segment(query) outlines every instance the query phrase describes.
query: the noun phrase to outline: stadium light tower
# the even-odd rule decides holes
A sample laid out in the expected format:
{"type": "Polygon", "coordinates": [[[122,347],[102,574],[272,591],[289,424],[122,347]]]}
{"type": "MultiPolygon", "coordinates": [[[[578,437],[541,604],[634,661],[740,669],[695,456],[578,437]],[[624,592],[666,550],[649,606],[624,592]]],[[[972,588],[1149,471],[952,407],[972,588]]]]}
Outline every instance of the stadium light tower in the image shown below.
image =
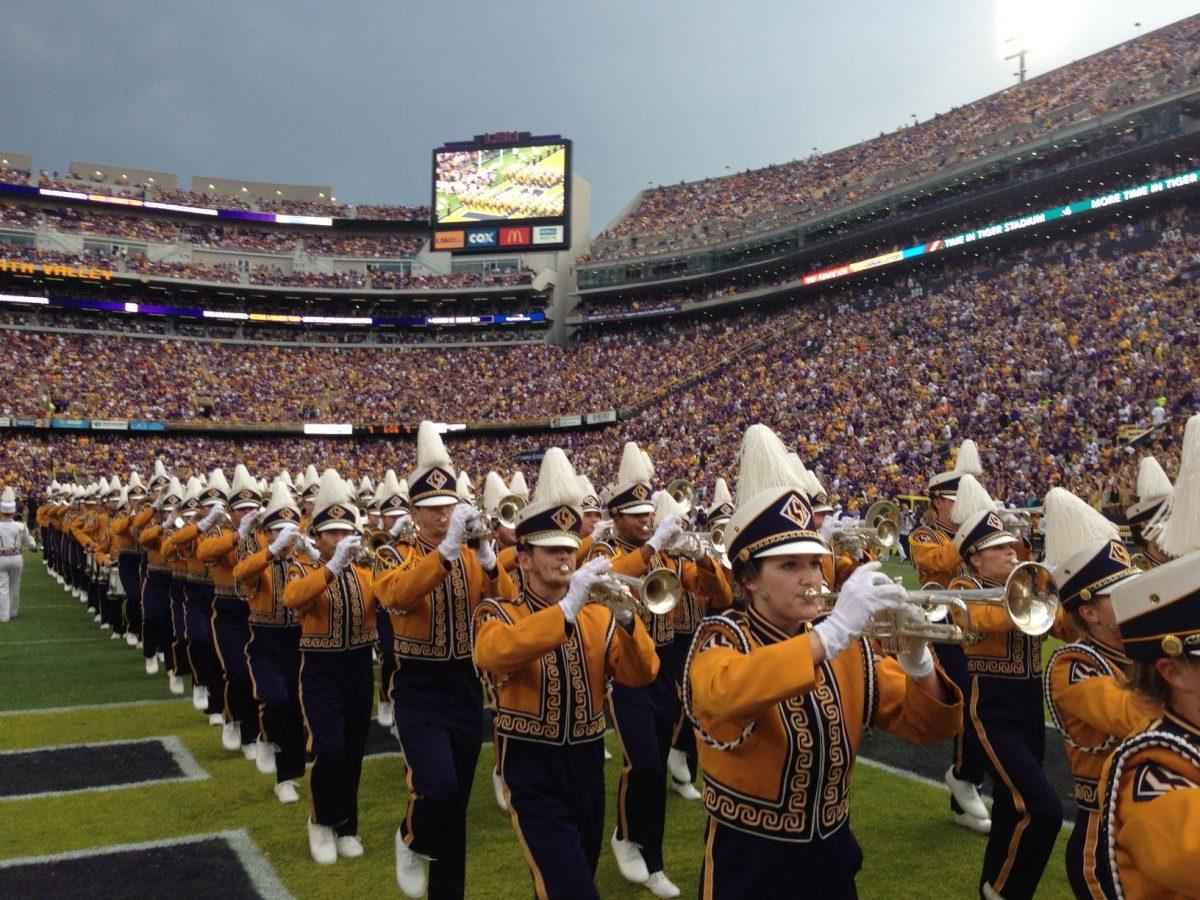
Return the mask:
{"type": "Polygon", "coordinates": [[[1025,83],[1027,72],[1027,55],[1034,51],[1044,51],[1063,41],[1080,8],[1079,0],[997,0],[996,9],[997,38],[999,54],[1004,61],[1017,61],[1019,70],[1015,73],[1019,84],[1025,83]]]}

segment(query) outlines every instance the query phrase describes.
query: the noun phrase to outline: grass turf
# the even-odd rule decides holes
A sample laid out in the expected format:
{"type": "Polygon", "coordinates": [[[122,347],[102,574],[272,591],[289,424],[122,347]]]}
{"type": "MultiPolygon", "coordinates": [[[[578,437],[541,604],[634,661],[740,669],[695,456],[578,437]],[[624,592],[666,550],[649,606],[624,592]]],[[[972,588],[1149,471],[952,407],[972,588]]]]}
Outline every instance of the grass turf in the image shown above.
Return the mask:
{"type": "MultiPolygon", "coordinates": [[[[403,763],[399,756],[367,759],[360,794],[360,830],[366,857],[321,868],[310,861],[304,830],[305,803],[285,807],[273,802],[270,777],[259,775],[251,763],[220,748],[219,735],[185,699],[169,699],[165,675],[150,678],[142,672],[140,654],[100,634],[83,607],[48,577],[36,556],[26,558],[25,603],[19,618],[0,627],[0,711],[151,700],[161,703],[55,712],[28,712],[0,717],[0,750],[176,734],[210,778],[203,781],[0,803],[0,857],[30,856],[245,827],[289,890],[302,899],[382,892],[394,896],[392,836],[403,812],[406,796],[403,763]]],[[[985,839],[955,826],[947,814],[947,792],[860,764],[854,775],[852,823],[866,859],[857,883],[863,898],[973,897],[985,839]]],[[[510,822],[494,805],[489,774],[493,759],[490,746],[483,747],[470,809],[467,885],[469,897],[523,897],[532,894],[529,874],[510,822]]],[[[665,869],[687,896],[695,896],[705,821],[702,805],[668,794],[665,869]]],[[[605,845],[596,879],[603,897],[650,896],[621,878],[605,845]]],[[[1038,897],[1069,898],[1061,859],[1066,836],[1062,834],[1042,881],[1038,897]]],[[[619,762],[608,762],[608,834],[615,820],[614,796],[619,762]]]]}

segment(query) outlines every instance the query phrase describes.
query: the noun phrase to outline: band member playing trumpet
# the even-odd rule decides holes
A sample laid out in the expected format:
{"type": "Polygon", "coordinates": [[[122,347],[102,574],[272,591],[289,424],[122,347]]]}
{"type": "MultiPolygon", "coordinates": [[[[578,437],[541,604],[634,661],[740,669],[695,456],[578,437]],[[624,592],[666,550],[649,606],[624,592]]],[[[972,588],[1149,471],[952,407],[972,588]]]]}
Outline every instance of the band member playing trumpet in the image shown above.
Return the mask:
{"type": "Polygon", "coordinates": [[[353,493],[334,470],[325,470],[313,499],[311,527],[319,561],[294,554],[282,602],[298,616],[301,627],[300,698],[314,760],[310,776],[311,814],[307,824],[311,856],[317,863],[332,864],[340,857],[362,857],[363,848],[358,836],[358,790],[372,706],[373,678],[372,647],[376,639],[376,602],[370,570],[356,563],[360,542],[357,526],[358,511],[349,500],[353,493]]]}
{"type": "MultiPolygon", "coordinates": [[[[378,523],[381,541],[374,553],[373,564],[378,575],[380,569],[407,564],[412,554],[415,531],[413,527],[406,484],[398,478],[392,469],[388,469],[376,490],[378,523]],[[388,559],[388,565],[382,566],[380,559],[388,559]]],[[[391,616],[382,607],[377,619],[379,635],[378,652],[380,662],[380,687],[377,705],[376,719],[380,726],[389,729],[395,724],[390,692],[393,677],[396,670],[395,639],[391,616]]]]}
{"type": "Polygon", "coordinates": [[[819,898],[856,896],[854,881],[863,857],[849,826],[849,786],[858,744],[865,730],[876,726],[921,743],[948,739],[961,725],[962,707],[957,689],[936,667],[924,641],[913,641],[898,658],[878,658],[863,635],[875,613],[899,607],[905,592],[869,563],[856,570],[843,587],[831,616],[821,619],[822,557],[830,551],[815,530],[808,501],[795,482],[781,441],[763,425],[749,428],[742,447],[737,509],[725,530],[739,596],[737,608],[705,620],[699,628],[687,664],[684,701],[697,730],[709,817],[700,882],[700,897],[819,898]]]}
{"type": "Polygon", "coordinates": [[[1126,669],[1130,663],[1124,652],[1110,597],[1112,591],[1139,572],[1132,567],[1116,526],[1093,508],[1063,489],[1054,489],[1046,500],[1046,563],[1052,566],[1062,605],[1081,638],[1061,646],[1048,660],[1044,677],[1045,697],[1052,718],[1061,735],[1074,778],[1077,819],[1066,848],[1066,875],[1076,898],[1103,898],[1096,863],[1096,843],[1099,827],[1098,780],[1105,761],[1117,743],[1146,728],[1154,717],[1152,709],[1129,690],[1126,669]]]}
{"type": "MultiPolygon", "coordinates": [[[[1131,676],[1134,691],[1162,715],[1148,730],[1126,740],[1113,751],[1101,776],[1101,804],[1098,860],[1104,897],[1175,898],[1200,896],[1200,727],[1200,554],[1192,552],[1113,587],[1110,599],[1126,653],[1133,661],[1131,676]]],[[[1179,483],[1184,481],[1182,465],[1179,483]]]]}
{"type": "Polygon", "coordinates": [[[406,566],[382,574],[376,583],[380,603],[392,613],[398,668],[392,680],[392,700],[399,740],[407,764],[410,793],[406,814],[396,833],[396,878],[401,890],[408,896],[421,897],[428,886],[431,896],[460,896],[465,892],[466,814],[483,732],[482,688],[471,658],[471,622],[476,605],[485,597],[509,599],[516,594],[511,580],[498,565],[494,549],[480,531],[478,549],[465,545],[484,518],[472,505],[458,502],[455,472],[440,436],[432,422],[422,422],[418,430],[417,465],[408,482],[418,540],[406,566]]]}
{"type": "Polygon", "coordinates": [[[186,564],[176,552],[167,553],[167,541],[178,520],[177,510],[183,496],[183,488],[177,477],[156,474],[150,483],[156,486],[157,496],[152,504],[156,517],[141,531],[139,542],[147,551],[147,578],[145,592],[146,615],[161,636],[169,675],[168,682],[171,693],[181,695],[185,693],[184,677],[192,675],[187,646],[183,592],[186,564]]]}
{"type": "Polygon", "coordinates": [[[538,898],[599,898],[594,878],[602,842],[605,792],[603,766],[604,688],[609,679],[633,688],[651,682],[659,669],[654,646],[641,620],[628,608],[615,612],[588,600],[611,564],[599,558],[576,570],[582,515],[580,486],[563,451],[552,447],[543,458],[534,502],[518,512],[516,532],[522,591],[514,601],[485,600],[475,609],[474,659],[496,696],[496,749],[506,802],[532,874],[538,898]]]}
{"type": "Polygon", "coordinates": [[[295,616],[283,602],[291,554],[299,542],[299,511],[286,485],[278,479],[273,483],[266,508],[251,508],[237,525],[237,563],[232,573],[241,596],[246,597],[250,635],[245,653],[258,712],[260,736],[256,746],[256,766],[261,773],[276,775],[274,793],[280,804],[298,801],[297,781],[304,776],[305,762],[303,723],[299,697],[300,642],[301,630],[295,616]]]}
{"type": "MultiPolygon", "coordinates": [[[[1041,683],[1041,648],[1043,636],[1016,629],[1013,621],[997,606],[970,603],[972,627],[983,639],[966,647],[968,670],[972,676],[970,718],[985,753],[993,783],[992,825],[985,850],[980,885],[981,897],[1014,900],[1033,897],[1062,823],[1061,802],[1044,773],[1045,730],[1041,683]]],[[[964,574],[950,582],[950,589],[1000,588],[1018,566],[1017,538],[1006,529],[997,512],[985,510],[968,517],[955,532],[955,545],[964,562],[964,574]]],[[[1061,608],[1055,618],[1056,636],[1063,636],[1061,608]]]]}
{"type": "MultiPolygon", "coordinates": [[[[682,675],[682,657],[671,657],[669,649],[673,641],[672,616],[655,615],[646,610],[640,612],[663,662],[653,683],[643,687],[609,686],[611,711],[624,756],[617,798],[618,808],[617,827],[610,842],[622,876],[661,897],[678,897],[679,890],[664,873],[662,850],[665,821],[667,762],[673,731],[679,715],[680,701],[676,686],[682,675]]],[[[705,555],[694,561],[669,554],[686,546],[679,515],[663,515],[654,523],[651,480],[654,474],[648,457],[634,442],[626,443],[615,483],[607,490],[607,503],[615,532],[610,539],[593,543],[588,559],[610,558],[615,572],[641,578],[650,568],[665,567],[675,571],[685,591],[692,592],[705,607],[724,608],[733,600],[730,588],[713,557],[705,555]]],[[[663,492],[666,502],[672,501],[669,492],[663,492]]]]}

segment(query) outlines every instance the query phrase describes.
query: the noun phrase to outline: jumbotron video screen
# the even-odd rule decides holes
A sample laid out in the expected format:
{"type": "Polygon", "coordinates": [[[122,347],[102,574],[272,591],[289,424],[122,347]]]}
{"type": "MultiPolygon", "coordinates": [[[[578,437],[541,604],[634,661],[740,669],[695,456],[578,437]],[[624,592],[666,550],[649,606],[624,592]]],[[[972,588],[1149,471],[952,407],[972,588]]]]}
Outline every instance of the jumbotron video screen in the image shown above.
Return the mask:
{"type": "Polygon", "coordinates": [[[471,143],[449,144],[433,152],[433,224],[435,231],[434,249],[456,251],[484,252],[525,247],[541,250],[567,245],[566,224],[569,213],[569,194],[571,142],[560,137],[534,138],[510,133],[502,136],[484,136],[471,143]]]}

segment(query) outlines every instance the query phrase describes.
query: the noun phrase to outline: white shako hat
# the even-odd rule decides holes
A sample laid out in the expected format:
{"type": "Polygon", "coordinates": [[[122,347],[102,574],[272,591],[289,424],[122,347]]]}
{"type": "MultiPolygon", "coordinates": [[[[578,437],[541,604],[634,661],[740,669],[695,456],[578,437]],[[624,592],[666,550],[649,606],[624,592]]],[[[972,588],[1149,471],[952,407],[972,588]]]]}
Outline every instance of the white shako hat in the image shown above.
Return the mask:
{"type": "Polygon", "coordinates": [[[303,486],[297,483],[297,489],[301,492],[301,496],[307,500],[314,497],[320,486],[320,477],[314,464],[309,464],[305,470],[303,476],[303,486]]]}
{"type": "Polygon", "coordinates": [[[954,503],[950,513],[951,520],[957,524],[961,524],[972,516],[984,511],[995,509],[995,503],[988,493],[969,472],[961,476],[958,485],[954,503]]]}
{"type": "Polygon", "coordinates": [[[128,482],[128,490],[130,499],[135,501],[143,499],[148,493],[147,488],[140,475],[137,471],[131,471],[128,482]]]}
{"type": "Polygon", "coordinates": [[[1175,657],[1185,654],[1200,656],[1200,553],[1190,553],[1124,581],[1111,592],[1112,608],[1120,630],[1125,654],[1135,661],[1152,662],[1160,658],[1175,657]]]}
{"type": "Polygon", "coordinates": [[[801,467],[804,488],[813,509],[814,513],[832,513],[834,509],[827,490],[813,471],[804,466],[797,454],[792,453],[795,461],[801,467]]]}
{"type": "Polygon", "coordinates": [[[1190,417],[1185,427],[1179,470],[1173,490],[1161,513],[1156,534],[1158,545],[1165,554],[1174,557],[1182,557],[1200,549],[1200,414],[1190,417]]]}
{"type": "Polygon", "coordinates": [[[216,468],[209,475],[201,497],[201,505],[206,507],[214,505],[219,502],[226,504],[230,488],[222,469],[216,468]]]}
{"type": "Polygon", "coordinates": [[[1171,481],[1154,456],[1146,456],[1140,459],[1137,482],[1137,501],[1126,509],[1126,524],[1132,527],[1145,525],[1158,513],[1173,491],[1171,481]]]}
{"type": "Polygon", "coordinates": [[[409,498],[405,481],[398,478],[394,470],[388,468],[376,491],[379,496],[379,512],[385,516],[397,516],[407,513],[409,508],[409,498]]]}
{"type": "Polygon", "coordinates": [[[163,506],[171,505],[169,501],[174,500],[176,505],[182,503],[185,493],[185,488],[177,476],[170,476],[165,486],[163,497],[163,506]]]}
{"type": "Polygon", "coordinates": [[[149,482],[148,487],[153,490],[166,487],[170,480],[170,478],[161,459],[156,459],[153,468],[153,473],[149,482]]]}
{"type": "Polygon", "coordinates": [[[518,496],[528,502],[530,498],[530,493],[523,473],[519,470],[515,470],[508,485],[508,492],[513,495],[518,496]]]}
{"type": "Polygon", "coordinates": [[[466,470],[460,470],[456,478],[455,491],[458,499],[463,502],[474,503],[476,498],[471,478],[466,470]]]}
{"type": "Polygon", "coordinates": [[[193,475],[189,477],[185,487],[183,500],[181,514],[185,516],[194,516],[198,513],[200,506],[200,498],[203,491],[203,484],[199,477],[193,475]]]}
{"type": "Polygon", "coordinates": [[[1006,529],[998,513],[993,507],[971,515],[960,524],[954,536],[953,541],[960,555],[964,559],[977,552],[995,546],[1017,543],[1018,539],[1006,529]]]}
{"type": "Polygon", "coordinates": [[[509,486],[505,484],[504,480],[495,470],[487,472],[484,482],[482,497],[483,509],[487,514],[495,514],[499,504],[510,492],[509,486]]]}
{"type": "MultiPolygon", "coordinates": [[[[581,508],[582,512],[603,513],[603,506],[600,501],[599,494],[588,477],[583,474],[577,474],[577,479],[582,495],[581,508]]],[[[510,491],[512,487],[512,482],[510,482],[510,491]]]]}
{"type": "Polygon", "coordinates": [[[281,528],[289,523],[299,526],[301,515],[297,502],[290,487],[281,477],[277,477],[271,487],[263,518],[263,527],[267,530],[273,530],[281,528]]]}
{"type": "Polygon", "coordinates": [[[714,484],[713,501],[707,509],[707,521],[711,524],[726,521],[733,513],[735,509],[732,496],[725,477],[717,477],[714,484]]]}
{"type": "Polygon", "coordinates": [[[636,515],[653,512],[652,491],[653,467],[647,455],[633,442],[627,442],[624,446],[622,456],[615,481],[606,490],[603,499],[610,513],[636,515]]]}
{"type": "Polygon", "coordinates": [[[533,499],[517,513],[516,532],[518,544],[547,547],[564,547],[577,549],[581,543],[582,512],[580,507],[583,497],[576,474],[564,451],[556,446],[547,450],[542,459],[533,499]]]}
{"type": "Polygon", "coordinates": [[[416,465],[407,482],[412,505],[416,507],[450,505],[459,501],[456,489],[456,473],[441,436],[432,422],[422,421],[418,427],[416,465]]]}
{"type": "Polygon", "coordinates": [[[311,525],[311,529],[315,534],[327,531],[358,531],[359,511],[353,500],[354,488],[345,482],[335,470],[329,468],[320,476],[314,502],[311,525]]]}
{"type": "Polygon", "coordinates": [[[829,555],[831,551],[814,527],[812,508],[799,480],[801,476],[782,441],[766,425],[754,424],[745,433],[741,446],[736,508],[725,528],[724,537],[729,558],[737,565],[761,557],[796,554],[829,555]]]}
{"type": "Polygon", "coordinates": [[[16,495],[14,489],[10,486],[5,486],[0,494],[0,514],[11,515],[16,513],[16,495]]]}
{"type": "Polygon", "coordinates": [[[1063,607],[1069,611],[1098,596],[1110,593],[1115,587],[1140,572],[1132,566],[1128,551],[1121,540],[1118,527],[1099,512],[1065,488],[1051,488],[1045,499],[1045,563],[1052,569],[1063,607]]]}
{"type": "Polygon", "coordinates": [[[235,468],[234,476],[227,493],[227,499],[231,509],[248,509],[260,507],[262,499],[262,491],[258,483],[250,474],[245,465],[239,463],[235,468]]]}
{"type": "Polygon", "coordinates": [[[357,494],[357,498],[360,504],[367,505],[373,496],[375,488],[370,477],[364,475],[360,480],[357,494]]]}
{"type": "Polygon", "coordinates": [[[679,502],[666,490],[657,492],[655,499],[653,521],[655,527],[669,516],[674,515],[682,521],[686,516],[686,512],[679,502]]]}

